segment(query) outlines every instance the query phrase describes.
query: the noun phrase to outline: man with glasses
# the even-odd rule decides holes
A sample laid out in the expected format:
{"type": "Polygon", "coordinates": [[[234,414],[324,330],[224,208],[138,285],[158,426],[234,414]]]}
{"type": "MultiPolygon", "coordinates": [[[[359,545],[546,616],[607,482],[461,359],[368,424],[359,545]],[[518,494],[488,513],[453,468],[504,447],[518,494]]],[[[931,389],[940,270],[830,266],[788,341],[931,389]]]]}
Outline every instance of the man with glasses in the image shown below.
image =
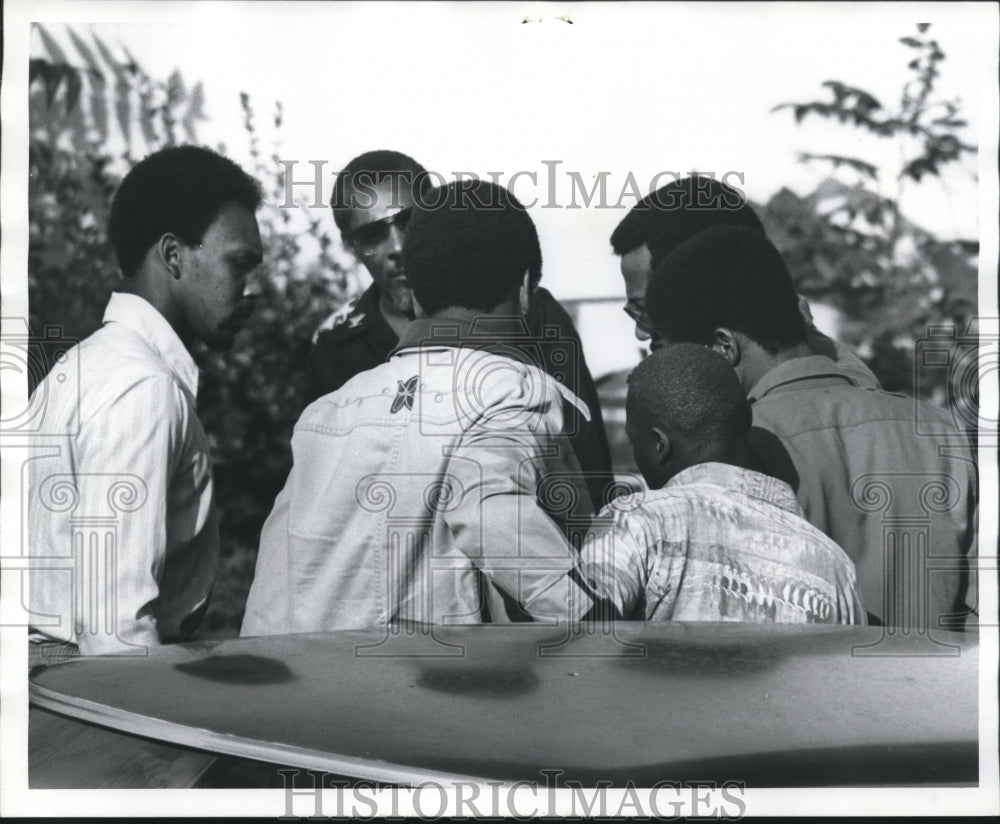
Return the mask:
{"type": "MultiPolygon", "coordinates": [[[[402,261],[402,244],[411,211],[415,205],[441,205],[430,180],[431,176],[414,158],[396,151],[376,150],[357,156],[338,174],[331,203],[334,219],[346,248],[362,262],[374,281],[367,290],[336,313],[319,331],[307,361],[306,403],[342,387],[351,377],[385,363],[414,314],[413,299],[402,261]]],[[[531,271],[529,309],[524,318],[526,343],[539,342],[540,366],[583,400],[589,411],[589,419],[574,407],[567,409],[570,441],[585,476],[594,508],[604,505],[604,492],[613,479],[609,448],[597,391],[586,363],[579,335],[566,309],[540,284],[541,265],[531,271]]],[[[477,272],[470,268],[469,277],[477,277],[477,272]]]]}
{"type": "MultiPolygon", "coordinates": [[[[620,267],[626,290],[625,311],[635,323],[635,337],[655,350],[663,345],[647,316],[645,294],[651,271],[668,254],[703,231],[721,226],[735,226],[766,234],[762,223],[742,192],[708,175],[692,174],[685,178],[674,181],[650,194],[637,204],[618,225],[610,239],[615,254],[621,258],[620,267]]],[[[807,341],[814,353],[831,358],[861,386],[880,388],[878,380],[850,348],[828,337],[815,328],[806,298],[799,295],[799,309],[807,322],[807,341]]]]}
{"type": "Polygon", "coordinates": [[[372,278],[371,286],[330,318],[318,334],[307,361],[307,403],[339,388],[356,374],[382,364],[396,344],[402,331],[413,318],[413,298],[402,267],[401,252],[406,223],[417,198],[431,190],[431,182],[426,170],[411,157],[395,151],[377,150],[357,156],[338,174],[331,203],[334,219],[346,248],[362,263],[372,278]]]}

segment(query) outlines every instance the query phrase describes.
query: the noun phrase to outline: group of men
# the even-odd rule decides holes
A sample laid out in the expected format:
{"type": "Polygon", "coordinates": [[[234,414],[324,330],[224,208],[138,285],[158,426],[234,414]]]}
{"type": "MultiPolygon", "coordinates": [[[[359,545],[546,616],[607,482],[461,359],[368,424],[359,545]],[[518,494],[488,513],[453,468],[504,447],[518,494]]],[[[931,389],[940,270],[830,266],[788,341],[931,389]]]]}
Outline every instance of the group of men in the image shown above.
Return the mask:
{"type": "MultiPolygon", "coordinates": [[[[466,180],[434,188],[420,164],[398,152],[376,151],[355,158],[337,177],[331,208],[344,244],[369,271],[373,284],[319,331],[306,366],[310,397],[292,436],[293,468],[263,528],[241,635],[385,627],[394,623],[569,622],[592,619],[914,624],[959,629],[975,611],[976,469],[946,413],[923,407],[918,435],[916,401],[887,392],[853,352],[815,330],[786,267],[745,197],[708,176],[692,175],[652,193],[630,211],[612,235],[638,337],[653,349],[629,377],[626,429],[648,492],[617,498],[598,398],[574,324],[559,302],[541,286],[542,251],[532,218],[511,192],[496,184],[466,180]],[[920,511],[918,534],[900,527],[920,511]]],[[[195,412],[198,373],[186,347],[195,339],[226,349],[252,309],[261,244],[254,216],[261,190],[238,166],[206,149],[179,146],[147,157],[126,176],[113,202],[109,232],[124,277],[99,330],[70,353],[78,380],[44,380],[46,430],[67,433],[31,458],[28,506],[31,555],[66,560],[31,573],[32,657],[38,663],[74,654],[119,653],[189,637],[208,604],[220,555],[208,440],[195,412]],[[114,529],[101,535],[92,521],[115,508],[114,529]]]]}

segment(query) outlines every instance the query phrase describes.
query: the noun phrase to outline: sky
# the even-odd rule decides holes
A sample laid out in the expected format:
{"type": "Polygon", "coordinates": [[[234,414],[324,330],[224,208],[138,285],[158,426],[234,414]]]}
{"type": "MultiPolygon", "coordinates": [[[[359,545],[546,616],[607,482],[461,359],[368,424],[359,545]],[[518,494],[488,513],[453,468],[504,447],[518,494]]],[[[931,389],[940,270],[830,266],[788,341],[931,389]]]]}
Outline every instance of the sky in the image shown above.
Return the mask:
{"type": "MultiPolygon", "coordinates": [[[[890,168],[898,163],[899,146],[817,119],[796,127],[790,111],[771,112],[781,102],[826,99],[820,83],[833,78],[869,90],[889,107],[898,100],[911,52],[897,40],[915,32],[915,22],[928,22],[946,54],[938,94],[963,99],[970,143],[979,141],[981,92],[995,94],[996,34],[987,6],[972,4],[766,4],[316,3],[166,3],[71,6],[41,2],[34,5],[34,20],[71,21],[127,48],[153,77],[164,78],[178,68],[189,85],[204,82],[208,120],[198,134],[210,146],[222,142],[237,160],[246,151],[238,93],[247,91],[263,125],[276,100],[284,107],[281,158],[296,161],[296,179],[311,179],[311,160],[326,160],[324,186],[352,156],[375,147],[396,148],[450,179],[458,172],[493,173],[529,205],[542,239],[546,283],[557,296],[568,298],[618,295],[622,289],[607,239],[639,195],[693,170],[726,175],[755,201],[763,202],[785,185],[801,195],[810,192],[830,169],[796,162],[798,151],[857,154],[890,168]],[[589,189],[604,172],[607,194],[603,208],[584,208],[579,192],[574,203],[572,174],[589,189]]],[[[942,177],[903,190],[903,209],[912,219],[945,237],[976,237],[978,208],[975,159],[971,158],[942,177]]],[[[311,186],[299,186],[295,196],[312,201],[311,186]]],[[[897,194],[890,173],[885,194],[897,194]]]]}

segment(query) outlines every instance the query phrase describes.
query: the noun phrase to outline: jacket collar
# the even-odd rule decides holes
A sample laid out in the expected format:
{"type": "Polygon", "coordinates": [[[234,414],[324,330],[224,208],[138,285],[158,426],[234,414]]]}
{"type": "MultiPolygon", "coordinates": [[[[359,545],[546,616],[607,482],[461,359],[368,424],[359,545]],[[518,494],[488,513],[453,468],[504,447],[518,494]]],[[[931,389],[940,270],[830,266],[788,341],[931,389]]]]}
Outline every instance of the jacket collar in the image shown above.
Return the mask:
{"type": "Polygon", "coordinates": [[[422,346],[483,349],[542,369],[541,357],[536,353],[537,346],[523,317],[487,315],[474,310],[455,308],[433,317],[418,318],[411,322],[404,330],[397,345],[390,354],[390,357],[405,349],[422,346]]]}
{"type": "Polygon", "coordinates": [[[139,335],[168,367],[193,396],[197,396],[198,380],[198,369],[192,357],[170,324],[149,302],[137,295],[127,293],[113,292],[103,317],[103,324],[117,323],[139,335]]]}
{"type": "Polygon", "coordinates": [[[424,347],[467,348],[487,351],[495,355],[512,359],[542,372],[556,387],[565,400],[577,408],[587,421],[592,420],[589,408],[585,402],[560,382],[545,372],[537,339],[532,335],[524,317],[491,315],[461,308],[453,308],[433,317],[417,318],[404,329],[398,344],[389,354],[390,358],[407,350],[424,347]]]}
{"type": "Polygon", "coordinates": [[[833,382],[843,382],[855,386],[860,385],[853,377],[838,366],[836,362],[825,356],[814,355],[804,357],[794,358],[779,364],[761,376],[748,393],[750,403],[757,401],[778,388],[789,384],[810,382],[821,385],[833,382]]]}

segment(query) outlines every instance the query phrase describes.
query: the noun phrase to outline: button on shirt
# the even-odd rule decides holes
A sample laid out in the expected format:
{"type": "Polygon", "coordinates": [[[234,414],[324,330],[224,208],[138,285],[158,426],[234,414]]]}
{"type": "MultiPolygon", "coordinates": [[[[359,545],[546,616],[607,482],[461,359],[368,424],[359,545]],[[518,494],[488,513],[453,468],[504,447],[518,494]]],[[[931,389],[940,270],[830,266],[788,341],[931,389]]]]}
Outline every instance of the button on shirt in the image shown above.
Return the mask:
{"type": "Polygon", "coordinates": [[[42,433],[33,446],[29,472],[29,550],[34,562],[29,584],[33,640],[71,641],[85,654],[138,651],[147,646],[183,639],[194,630],[207,604],[217,572],[219,553],[218,521],[213,496],[209,442],[196,414],[197,366],[167,320],[145,300],[132,294],[114,293],[108,305],[102,328],[69,351],[66,361],[54,369],[38,387],[32,398],[44,405],[42,433]]]}
{"type": "Polygon", "coordinates": [[[582,572],[598,593],[611,601],[622,617],[641,620],[774,622],[781,623],[865,623],[865,613],[856,592],[854,566],[840,547],[806,521],[790,487],[778,479],[728,464],[704,463],[684,469],[659,490],[621,498],[603,509],[585,540],[582,555],[582,572]]]}

